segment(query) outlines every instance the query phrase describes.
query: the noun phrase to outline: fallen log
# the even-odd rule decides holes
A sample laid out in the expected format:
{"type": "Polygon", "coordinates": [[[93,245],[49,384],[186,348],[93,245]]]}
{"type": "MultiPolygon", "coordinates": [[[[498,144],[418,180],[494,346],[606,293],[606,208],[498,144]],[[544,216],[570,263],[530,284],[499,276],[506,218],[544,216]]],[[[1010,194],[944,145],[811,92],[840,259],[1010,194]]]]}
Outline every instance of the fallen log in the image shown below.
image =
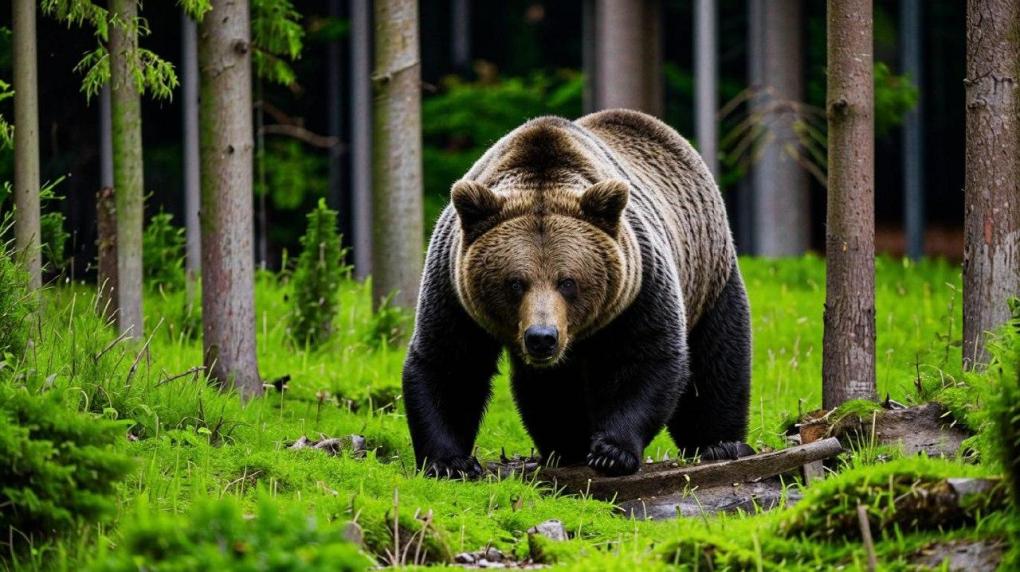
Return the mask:
{"type": "Polygon", "coordinates": [[[807,463],[832,457],[843,451],[839,441],[833,437],[777,451],[757,454],[739,459],[687,465],[671,462],[646,465],[636,474],[620,477],[605,477],[586,466],[572,467],[542,468],[538,474],[539,480],[549,482],[570,492],[579,493],[606,500],[615,499],[620,501],[675,494],[691,487],[705,487],[752,482],[795,470],[807,463]]]}

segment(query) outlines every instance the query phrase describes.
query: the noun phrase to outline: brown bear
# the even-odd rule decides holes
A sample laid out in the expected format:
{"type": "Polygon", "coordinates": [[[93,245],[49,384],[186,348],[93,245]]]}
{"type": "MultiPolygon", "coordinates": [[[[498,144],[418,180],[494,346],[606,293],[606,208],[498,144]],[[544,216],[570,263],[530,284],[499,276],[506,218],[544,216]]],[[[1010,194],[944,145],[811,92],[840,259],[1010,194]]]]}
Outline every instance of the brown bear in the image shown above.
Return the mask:
{"type": "Polygon", "coordinates": [[[502,348],[509,350],[513,397],[527,429],[544,460],[564,464],[585,463],[606,475],[631,474],[640,468],[643,449],[665,425],[681,450],[708,458],[745,455],[751,361],[749,309],[722,198],[704,162],[684,138],[659,120],[632,110],[610,110],[589,115],[574,122],[552,116],[532,120],[503,137],[452,187],[451,204],[440,217],[429,244],[415,327],[402,375],[406,412],[418,465],[431,474],[477,476],[482,470],[472,452],[502,348]]]}

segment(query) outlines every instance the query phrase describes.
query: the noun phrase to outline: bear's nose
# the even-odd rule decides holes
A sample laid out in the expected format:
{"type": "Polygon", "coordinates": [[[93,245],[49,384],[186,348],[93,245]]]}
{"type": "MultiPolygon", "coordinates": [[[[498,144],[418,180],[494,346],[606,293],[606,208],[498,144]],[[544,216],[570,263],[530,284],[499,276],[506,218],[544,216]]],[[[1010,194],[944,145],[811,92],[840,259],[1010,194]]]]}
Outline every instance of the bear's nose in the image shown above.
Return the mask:
{"type": "Polygon", "coordinates": [[[551,357],[554,353],[556,349],[558,340],[558,332],[556,326],[531,326],[525,331],[524,340],[526,349],[531,356],[542,359],[551,357]]]}

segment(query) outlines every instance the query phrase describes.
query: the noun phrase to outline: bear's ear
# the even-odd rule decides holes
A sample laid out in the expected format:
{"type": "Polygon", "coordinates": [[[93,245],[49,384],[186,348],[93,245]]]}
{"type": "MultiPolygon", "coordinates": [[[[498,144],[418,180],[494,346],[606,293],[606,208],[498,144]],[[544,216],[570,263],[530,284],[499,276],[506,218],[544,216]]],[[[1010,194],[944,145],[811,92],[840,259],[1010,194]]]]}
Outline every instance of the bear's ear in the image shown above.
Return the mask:
{"type": "Polygon", "coordinates": [[[502,198],[493,192],[486,186],[475,181],[461,180],[454,183],[451,193],[451,201],[460,219],[465,241],[469,243],[481,236],[484,232],[494,226],[496,216],[501,212],[503,204],[502,198]]]}
{"type": "Polygon", "coordinates": [[[616,179],[609,179],[595,184],[584,191],[580,198],[580,205],[583,216],[587,221],[595,225],[614,237],[618,234],[620,222],[623,211],[627,204],[629,195],[629,183],[616,179]]]}

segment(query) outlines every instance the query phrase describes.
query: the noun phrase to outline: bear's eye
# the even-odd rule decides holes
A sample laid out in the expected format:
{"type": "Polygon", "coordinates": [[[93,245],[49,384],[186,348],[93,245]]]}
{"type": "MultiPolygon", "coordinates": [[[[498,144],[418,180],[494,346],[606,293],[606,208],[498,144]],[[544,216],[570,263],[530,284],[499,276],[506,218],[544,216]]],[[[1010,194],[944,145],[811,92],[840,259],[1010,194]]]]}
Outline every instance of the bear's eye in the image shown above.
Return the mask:
{"type": "Polygon", "coordinates": [[[523,281],[519,279],[512,279],[508,281],[508,287],[510,291],[514,294],[518,296],[524,294],[525,286],[523,281]]]}
{"type": "Polygon", "coordinates": [[[576,281],[570,278],[566,278],[559,281],[558,285],[558,289],[563,296],[569,298],[574,297],[577,293],[577,286],[576,281]]]}

